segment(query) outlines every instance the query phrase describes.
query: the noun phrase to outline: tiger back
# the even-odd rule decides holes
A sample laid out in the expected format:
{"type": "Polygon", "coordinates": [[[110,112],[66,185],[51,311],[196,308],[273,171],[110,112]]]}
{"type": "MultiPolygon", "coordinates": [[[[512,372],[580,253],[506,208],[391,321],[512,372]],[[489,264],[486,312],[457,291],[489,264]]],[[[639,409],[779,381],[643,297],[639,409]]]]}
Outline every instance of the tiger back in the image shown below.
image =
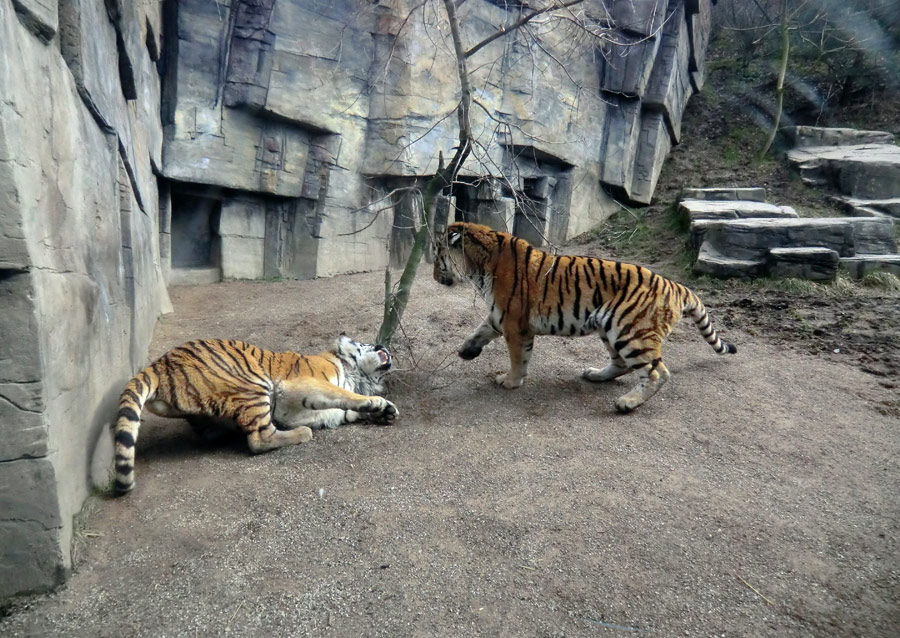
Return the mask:
{"type": "Polygon", "coordinates": [[[619,412],[629,412],[654,395],[671,376],[662,360],[661,344],[686,312],[717,354],[736,353],[736,347],[720,340],[701,301],[690,289],[638,265],[585,256],[555,256],[534,247],[523,239],[476,224],[459,222],[450,225],[435,247],[434,279],[447,287],[465,281],[473,283],[489,307],[487,318],[466,340],[458,352],[463,359],[474,359],[486,345],[502,335],[506,340],[510,362],[510,371],[496,376],[496,383],[509,390],[521,386],[526,375],[536,335],[584,336],[599,334],[612,360],[605,368],[586,368],[581,375],[589,381],[608,381],[633,371],[639,374],[638,383],[614,404],[619,412]]]}
{"type": "Polygon", "coordinates": [[[314,429],[365,420],[385,424],[393,422],[399,413],[393,404],[377,394],[383,393],[383,378],[392,365],[391,355],[385,348],[357,342],[343,335],[337,339],[334,350],[314,355],[269,351],[241,341],[209,339],[192,341],[170,350],[130,380],[121,394],[114,430],[116,491],[121,493],[133,490],[135,449],[143,408],[163,417],[195,419],[236,427],[246,435],[250,450],[255,453],[309,441],[314,429]]]}

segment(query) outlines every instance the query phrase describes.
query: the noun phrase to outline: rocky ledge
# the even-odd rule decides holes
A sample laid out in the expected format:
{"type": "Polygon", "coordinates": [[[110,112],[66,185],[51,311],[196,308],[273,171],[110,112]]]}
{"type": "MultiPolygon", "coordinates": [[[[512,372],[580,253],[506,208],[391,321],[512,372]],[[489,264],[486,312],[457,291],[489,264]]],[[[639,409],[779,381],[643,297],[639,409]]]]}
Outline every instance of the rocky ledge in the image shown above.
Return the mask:
{"type": "Polygon", "coordinates": [[[718,277],[752,277],[799,278],[817,281],[832,281],[841,268],[857,279],[877,269],[900,274],[900,257],[897,253],[897,241],[893,219],[887,216],[863,216],[820,218],[800,218],[792,207],[748,199],[748,193],[765,196],[763,189],[690,189],[685,192],[691,196],[681,200],[678,207],[691,218],[691,243],[697,253],[694,271],[718,277]],[[732,200],[720,200],[721,194],[730,192],[736,197],[732,200]]]}

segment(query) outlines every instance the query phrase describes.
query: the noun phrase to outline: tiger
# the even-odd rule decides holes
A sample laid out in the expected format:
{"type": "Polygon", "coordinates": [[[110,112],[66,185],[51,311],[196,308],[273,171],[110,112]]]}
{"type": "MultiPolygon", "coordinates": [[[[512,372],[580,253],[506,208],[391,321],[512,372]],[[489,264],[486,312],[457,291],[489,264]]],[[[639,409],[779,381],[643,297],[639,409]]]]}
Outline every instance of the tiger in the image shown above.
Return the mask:
{"type": "Polygon", "coordinates": [[[187,419],[192,426],[208,431],[210,424],[238,430],[246,434],[250,452],[259,453],[312,440],[312,429],[331,428],[359,421],[391,425],[399,415],[397,407],[380,395],[384,390],[383,379],[392,366],[392,356],[384,346],[357,342],[343,334],[337,338],[333,349],[316,355],[304,355],[294,352],[272,352],[238,340],[203,339],[191,341],[167,352],[129,381],[121,395],[114,428],[115,492],[119,494],[131,491],[135,487],[134,460],[141,414],[144,407],[158,416],[187,419]]]}
{"type": "Polygon", "coordinates": [[[690,289],[638,265],[585,256],[554,256],[533,246],[521,238],[474,223],[455,222],[436,239],[433,278],[445,287],[466,281],[473,283],[489,307],[488,316],[461,345],[458,354],[464,361],[478,357],[485,346],[502,335],[507,343],[510,369],[495,378],[496,383],[506,389],[520,388],[526,376],[536,335],[582,336],[597,333],[602,339],[612,361],[604,367],[583,369],[582,378],[592,382],[610,381],[635,370],[640,377],[636,385],[614,402],[619,413],[628,413],[650,399],[671,377],[661,357],[661,344],[686,311],[717,354],[736,353],[738,348],[720,340],[701,301],[690,289]]]}

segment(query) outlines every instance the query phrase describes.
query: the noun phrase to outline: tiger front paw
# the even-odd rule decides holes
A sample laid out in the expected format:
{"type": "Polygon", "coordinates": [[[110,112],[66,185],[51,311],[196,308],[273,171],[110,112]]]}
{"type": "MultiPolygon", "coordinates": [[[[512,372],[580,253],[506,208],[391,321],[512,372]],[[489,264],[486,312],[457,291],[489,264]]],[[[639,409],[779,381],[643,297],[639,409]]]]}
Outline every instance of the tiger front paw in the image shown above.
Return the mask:
{"type": "Polygon", "coordinates": [[[384,408],[379,412],[374,413],[369,416],[369,422],[378,425],[392,425],[399,415],[399,411],[395,405],[392,402],[385,400],[384,408]]]}
{"type": "Polygon", "coordinates": [[[462,346],[458,351],[459,357],[465,360],[471,360],[478,357],[481,354],[483,347],[467,341],[462,346]]]}
{"type": "Polygon", "coordinates": [[[522,385],[524,381],[524,377],[517,380],[509,376],[509,373],[503,373],[495,376],[495,382],[502,387],[506,389],[516,389],[522,385]]]}
{"type": "Polygon", "coordinates": [[[629,393],[618,398],[615,402],[615,409],[619,414],[626,414],[631,412],[645,401],[642,398],[632,393],[629,393]]]}

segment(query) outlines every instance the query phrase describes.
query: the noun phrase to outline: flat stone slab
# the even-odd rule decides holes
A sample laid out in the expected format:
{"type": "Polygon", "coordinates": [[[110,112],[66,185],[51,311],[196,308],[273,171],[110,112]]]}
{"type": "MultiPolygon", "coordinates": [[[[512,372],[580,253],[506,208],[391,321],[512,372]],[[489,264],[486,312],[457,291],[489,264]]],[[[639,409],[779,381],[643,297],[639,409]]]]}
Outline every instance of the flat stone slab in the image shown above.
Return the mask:
{"type": "Polygon", "coordinates": [[[766,190],[762,187],[720,187],[716,188],[688,188],[683,191],[682,198],[684,200],[691,199],[709,201],[746,201],[765,202],[766,198],[766,190]]]}
{"type": "Polygon", "coordinates": [[[887,199],[900,196],[900,147],[892,144],[872,144],[833,146],[819,146],[791,149],[787,154],[788,161],[797,167],[805,182],[813,184],[835,184],[842,192],[855,198],[876,199],[887,199]]]}
{"type": "Polygon", "coordinates": [[[759,201],[712,201],[689,199],[683,199],[679,204],[679,209],[687,213],[692,221],[704,219],[735,219],[758,218],[798,218],[797,212],[791,206],[782,206],[759,201]]]}
{"type": "Polygon", "coordinates": [[[802,126],[795,126],[792,134],[797,148],[824,146],[836,146],[866,144],[872,143],[883,144],[893,144],[894,140],[892,133],[882,131],[862,130],[847,128],[837,128],[802,126]]]}
{"type": "Polygon", "coordinates": [[[871,216],[885,215],[900,219],[900,197],[880,199],[862,199],[845,196],[835,196],[830,198],[844,208],[854,216],[865,216],[874,212],[878,214],[871,216]],[[863,211],[859,214],[857,211],[863,211]]]}
{"type": "Polygon", "coordinates": [[[797,278],[815,281],[833,281],[836,276],[840,259],[838,252],[832,249],[821,247],[790,247],[786,248],[774,248],[769,251],[768,258],[768,275],[777,278],[797,278]]]}
{"type": "Polygon", "coordinates": [[[767,269],[767,263],[765,259],[738,259],[722,255],[705,241],[699,249],[698,256],[692,269],[699,274],[704,274],[719,278],[750,278],[764,275],[767,269]]]}
{"type": "Polygon", "coordinates": [[[840,259],[839,264],[840,269],[847,272],[852,278],[859,279],[872,272],[888,272],[900,277],[900,255],[896,254],[859,254],[852,257],[844,257],[840,259]]]}
{"type": "Polygon", "coordinates": [[[867,164],[877,164],[886,163],[893,164],[900,163],[900,147],[892,144],[874,144],[868,144],[833,146],[820,146],[790,149],[787,154],[789,161],[799,164],[803,163],[824,161],[833,162],[851,162],[867,164]]]}
{"type": "Polygon", "coordinates": [[[706,240],[719,253],[738,259],[760,259],[765,257],[771,248],[800,247],[822,247],[835,250],[844,258],[858,253],[884,254],[896,252],[896,238],[892,219],[886,218],[855,217],[828,218],[739,219],[735,220],[698,220],[691,225],[691,244],[698,249],[706,240]]]}
{"type": "Polygon", "coordinates": [[[849,216],[860,217],[879,217],[890,218],[891,216],[876,209],[864,206],[853,207],[849,212],[849,216]]]}
{"type": "Polygon", "coordinates": [[[217,267],[212,267],[204,268],[173,268],[170,272],[168,281],[169,285],[203,285],[212,283],[216,283],[222,280],[221,268],[217,267]]]}

